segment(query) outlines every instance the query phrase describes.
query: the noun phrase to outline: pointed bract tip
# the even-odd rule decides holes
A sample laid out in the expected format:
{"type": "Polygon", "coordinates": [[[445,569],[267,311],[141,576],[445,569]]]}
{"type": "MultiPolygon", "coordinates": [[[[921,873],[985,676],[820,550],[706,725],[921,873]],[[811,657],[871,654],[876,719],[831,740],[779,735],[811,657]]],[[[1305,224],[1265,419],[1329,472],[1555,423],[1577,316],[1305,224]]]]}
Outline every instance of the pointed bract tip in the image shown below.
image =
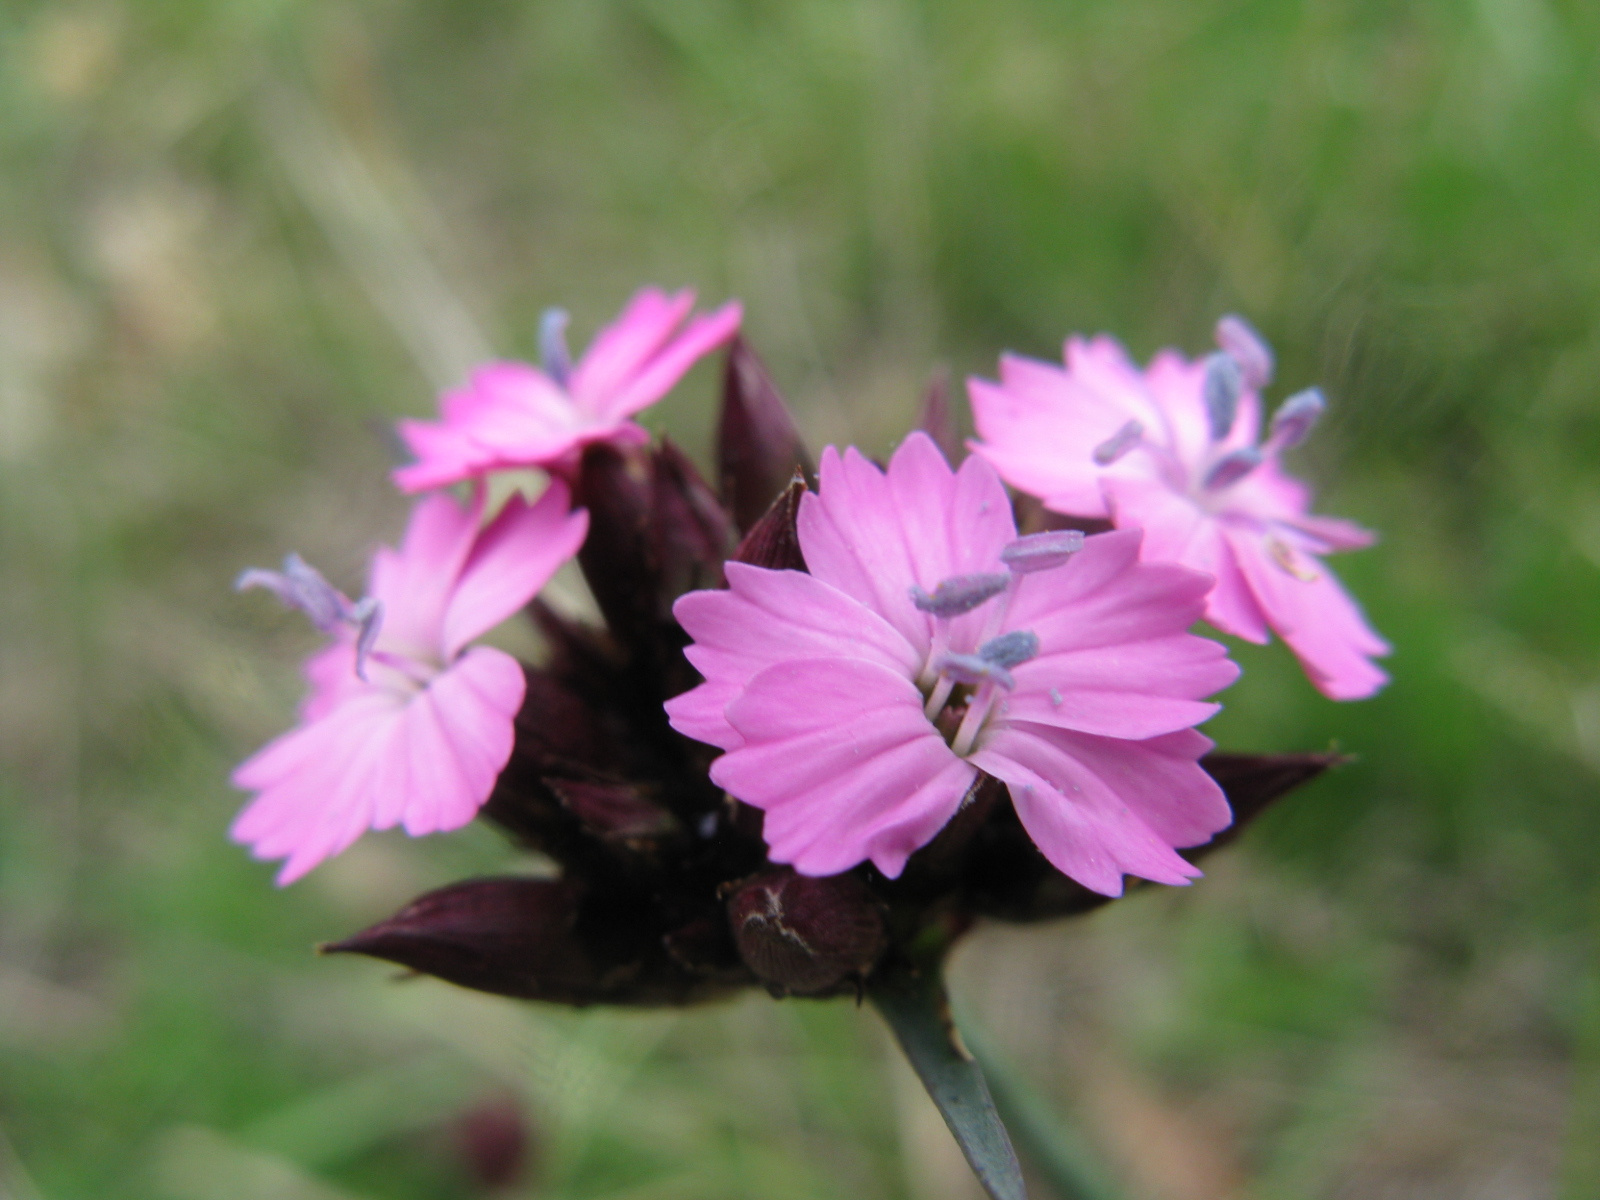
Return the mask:
{"type": "Polygon", "coordinates": [[[802,498],[808,490],[803,475],[797,471],[788,486],[773,502],[763,517],[754,524],[741,540],[731,556],[732,560],[773,570],[808,570],[798,539],[797,520],[802,498]]]}
{"type": "Polygon", "coordinates": [[[814,468],[793,417],[760,358],[742,336],[735,336],[729,345],[723,379],[723,400],[717,435],[717,459],[721,493],[741,532],[752,528],[797,470],[809,476],[814,468]]]}

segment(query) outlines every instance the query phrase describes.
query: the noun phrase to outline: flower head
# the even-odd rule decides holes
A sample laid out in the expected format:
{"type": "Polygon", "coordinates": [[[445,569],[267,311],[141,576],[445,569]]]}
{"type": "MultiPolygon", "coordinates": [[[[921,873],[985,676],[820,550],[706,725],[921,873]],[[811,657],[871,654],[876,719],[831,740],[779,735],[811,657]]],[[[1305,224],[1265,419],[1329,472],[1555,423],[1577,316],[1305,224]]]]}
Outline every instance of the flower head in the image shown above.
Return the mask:
{"type": "Polygon", "coordinates": [[[473,819],[512,752],[513,722],[527,686],[520,663],[497,649],[466,644],[523,607],[578,548],[587,527],[587,513],[569,511],[568,489],[557,481],[532,505],[515,495],[491,523],[481,529],[482,492],[468,508],[442,492],[417,503],[400,549],[379,548],[372,566],[369,598],[353,605],[294,555],[282,573],[246,571],[240,586],[265,586],[306,613],[336,642],[310,659],[305,670],[312,685],[296,728],[269,743],[235,770],[235,785],[259,793],[237,818],[230,833],[260,858],[287,858],[277,881],[285,885],[350,845],[363,831],[402,825],[412,836],[458,828],[473,819]]]}
{"type": "Polygon", "coordinates": [[[1139,562],[1139,532],[1019,540],[1006,491],[992,468],[976,456],[952,472],[929,436],[909,436],[883,472],[854,450],[824,452],[818,492],[803,496],[797,531],[809,573],[727,564],[728,590],[690,592],[673,611],[694,642],[686,652],[706,681],[666,705],[675,729],[726,751],[710,768],[714,782],[764,813],[770,858],[809,875],[837,874],[868,858],[891,877],[952,818],[982,770],[1007,783],[1018,815],[1042,853],[1062,871],[1097,892],[1119,894],[1124,873],[1172,884],[1198,874],[1173,848],[1201,843],[1230,822],[1226,799],[1195,761],[1212,744],[1191,727],[1217,710],[1203,700],[1238,674],[1221,646],[1185,632],[1200,615],[1209,580],[1180,566],[1139,562]]]}
{"type": "Polygon", "coordinates": [[[1177,562],[1209,573],[1216,581],[1206,605],[1206,619],[1225,632],[1263,643],[1271,627],[1292,647],[1317,688],[1334,699],[1358,699],[1374,694],[1388,678],[1371,660],[1390,651],[1321,560],[1323,554],[1369,545],[1374,535],[1350,522],[1309,514],[1310,491],[1280,469],[1279,454],[1306,438],[1325,404],[1319,390],[1303,391],[1280,405],[1262,440],[1261,388],[1271,380],[1272,354],[1251,328],[1238,317],[1224,317],[1216,332],[1221,350],[1197,362],[1164,350],[1142,372],[1108,336],[1067,341],[1064,368],[1016,356],[1001,357],[999,382],[968,381],[979,440],[973,446],[1010,484],[1039,498],[1050,509],[1073,516],[1108,518],[1117,526],[1144,529],[1143,559],[1177,562]]]}
{"type": "Polygon", "coordinates": [[[734,335],[741,319],[740,305],[731,302],[711,314],[695,317],[679,332],[695,301],[687,289],[671,295],[647,287],[635,295],[614,323],[600,331],[579,361],[572,363],[565,344],[566,314],[560,310],[547,311],[541,333],[542,367],[516,362],[496,362],[474,371],[466,387],[443,394],[440,421],[401,420],[398,431],[418,460],[394,472],[395,482],[408,493],[440,487],[504,467],[567,467],[586,443],[605,441],[643,444],[649,437],[631,418],[666,394],[698,359],[734,335]]]}

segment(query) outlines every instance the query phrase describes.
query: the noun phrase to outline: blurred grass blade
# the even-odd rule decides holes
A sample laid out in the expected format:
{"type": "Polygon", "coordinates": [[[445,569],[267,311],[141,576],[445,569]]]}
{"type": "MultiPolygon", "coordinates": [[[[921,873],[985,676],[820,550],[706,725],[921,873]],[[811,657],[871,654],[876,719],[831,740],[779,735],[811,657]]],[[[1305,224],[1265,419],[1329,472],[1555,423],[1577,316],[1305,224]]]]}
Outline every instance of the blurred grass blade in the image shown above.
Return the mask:
{"type": "Polygon", "coordinates": [[[434,389],[457,386],[471,369],[493,357],[490,347],[477,322],[430,257],[411,222],[351,141],[310,101],[292,89],[268,90],[258,111],[260,127],[286,169],[289,180],[377,308],[384,315],[434,389]]]}
{"type": "Polygon", "coordinates": [[[994,1200],[1026,1200],[1026,1189],[1014,1150],[977,1063],[962,1049],[953,1023],[942,979],[936,967],[920,971],[893,969],[874,981],[868,995],[890,1026],[910,1062],[946,1122],[976,1176],[994,1200]]]}
{"type": "Polygon", "coordinates": [[[961,1022],[964,1039],[987,1080],[997,1108],[1034,1170],[1051,1186],[1058,1200],[1120,1200],[1120,1192],[1109,1182],[1108,1175],[1092,1150],[1073,1134],[1047,1099],[999,1054],[982,1029],[964,1016],[961,1022]]]}

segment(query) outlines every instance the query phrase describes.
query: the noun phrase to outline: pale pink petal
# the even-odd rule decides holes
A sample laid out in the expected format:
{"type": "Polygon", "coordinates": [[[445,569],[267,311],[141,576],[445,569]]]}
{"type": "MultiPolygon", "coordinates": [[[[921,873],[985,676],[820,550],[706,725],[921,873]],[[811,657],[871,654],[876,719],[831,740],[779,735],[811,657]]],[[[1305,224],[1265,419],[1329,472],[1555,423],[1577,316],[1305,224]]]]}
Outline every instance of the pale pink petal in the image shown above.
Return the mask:
{"type": "Polygon", "coordinates": [[[345,848],[370,821],[374,768],[387,750],[403,716],[403,704],[383,688],[369,688],[317,721],[301,726],[274,740],[235,770],[234,785],[261,793],[240,813],[230,832],[235,841],[250,845],[257,858],[290,857],[278,881],[288,883],[325,858],[345,848]]]}
{"type": "Polygon", "coordinates": [[[1149,561],[1164,561],[1196,566],[1190,559],[1190,547],[1199,532],[1211,520],[1186,496],[1174,491],[1169,484],[1158,480],[1137,480],[1107,477],[1103,485],[1111,517],[1118,528],[1138,528],[1145,532],[1140,556],[1149,561]]]}
{"type": "Polygon", "coordinates": [[[729,590],[692,592],[677,600],[673,615],[696,642],[685,653],[707,681],[666,704],[670,721],[683,734],[729,750],[741,740],[724,715],[725,708],[762,669],[788,659],[838,656],[864,658],[910,677],[921,665],[921,655],[901,634],[870,609],[813,576],[793,571],[772,571],[730,561],[726,566],[729,590]]]}
{"type": "Polygon", "coordinates": [[[367,688],[368,684],[361,680],[355,673],[356,653],[353,632],[311,656],[303,666],[303,673],[311,687],[300,708],[301,723],[318,720],[351,697],[367,688]]]}
{"type": "Polygon", "coordinates": [[[932,836],[955,812],[976,772],[954,754],[922,714],[920,693],[905,677],[871,662],[838,659],[791,661],[764,670],[728,709],[728,718],[746,742],[713,763],[712,780],[767,814],[763,830],[773,858],[808,874],[833,874],[868,858],[887,874],[898,875],[908,855],[932,836]]]}
{"type": "Polygon", "coordinates": [[[496,778],[510,757],[514,740],[513,720],[525,694],[526,678],[516,659],[490,647],[473,648],[418,695],[407,708],[404,736],[412,790],[402,805],[402,822],[407,833],[416,836],[455,829],[470,822],[491,792],[496,778]]]}
{"type": "Polygon", "coordinates": [[[570,511],[570,495],[564,483],[553,481],[535,504],[530,506],[520,494],[513,494],[495,520],[478,534],[448,600],[443,619],[443,656],[446,661],[453,659],[463,645],[520,610],[581,547],[589,522],[585,510],[570,511]]]}
{"type": "MultiPolygon", "coordinates": [[[[1159,836],[1139,809],[1156,789],[1172,784],[1172,756],[1140,750],[1141,743],[1113,742],[1110,757],[1094,758],[1084,750],[1102,740],[1039,726],[1019,725],[1002,730],[971,758],[975,765],[1006,782],[1022,825],[1052,864],[1090,889],[1113,896],[1122,894],[1122,875],[1131,874],[1162,883],[1180,885],[1201,873],[1175,853],[1170,842],[1159,836]]],[[[1187,762],[1195,778],[1180,799],[1186,802],[1220,797],[1220,791],[1191,758],[1187,762]]],[[[1229,819],[1224,801],[1222,823],[1229,819]]]]}
{"type": "Polygon", "coordinates": [[[852,446],[841,456],[830,446],[824,450],[819,469],[820,491],[803,495],[798,520],[798,535],[809,572],[882,615],[921,651],[930,643],[930,619],[914,607],[907,590],[914,583],[931,591],[941,580],[921,577],[910,555],[885,475],[852,446]]]}
{"type": "Polygon", "coordinates": [[[1281,545],[1278,553],[1290,555],[1293,573],[1278,561],[1261,535],[1227,530],[1241,568],[1270,624],[1300,659],[1315,687],[1335,700],[1361,699],[1376,693],[1389,677],[1369,659],[1389,653],[1391,648],[1371,629],[1360,610],[1324,564],[1281,545]]]}
{"type": "Polygon", "coordinates": [[[1174,351],[1162,350],[1154,357],[1144,375],[1147,387],[1164,416],[1167,434],[1166,443],[1183,463],[1192,466],[1199,463],[1214,447],[1210,436],[1209,419],[1203,397],[1203,382],[1206,372],[1205,359],[1190,361],[1174,351]]]}
{"type": "Polygon", "coordinates": [[[463,506],[447,493],[429,494],[415,505],[399,552],[385,551],[375,556],[369,592],[384,606],[378,648],[428,660],[438,655],[445,612],[458,575],[474,543],[482,504],[481,490],[470,506],[463,506]]]}
{"type": "Polygon", "coordinates": [[[1084,548],[1063,568],[1023,578],[1007,620],[1008,628],[1033,630],[1050,653],[1127,643],[1165,636],[1200,619],[1211,579],[1175,564],[1140,562],[1141,530],[1118,530],[1085,538],[1084,548]]]}
{"type": "Polygon", "coordinates": [[[1378,538],[1375,533],[1351,521],[1332,517],[1305,514],[1285,519],[1286,523],[1318,544],[1307,548],[1313,553],[1324,553],[1360,549],[1374,544],[1378,538]]]}
{"type": "Polygon", "coordinates": [[[469,477],[481,470],[491,457],[464,429],[454,426],[405,418],[398,422],[398,433],[418,461],[393,470],[392,479],[403,492],[412,493],[447,486],[469,477]]]}
{"type": "Polygon", "coordinates": [[[670,295],[657,288],[647,287],[637,292],[614,321],[598,332],[579,361],[573,365],[572,392],[594,406],[624,388],[668,340],[693,307],[695,294],[686,289],[670,295]]]}
{"type": "Polygon", "coordinates": [[[712,313],[696,318],[635,377],[613,394],[606,396],[598,411],[613,419],[631,416],[657,401],[669,391],[696,362],[712,350],[726,342],[737,332],[742,318],[742,306],[733,301],[712,313]]]}
{"type": "Polygon", "coordinates": [[[1196,725],[1212,716],[1220,706],[1199,701],[1234,682],[1240,672],[1223,645],[1185,633],[1173,633],[1164,637],[1062,653],[1046,653],[1013,669],[1017,688],[1003,699],[1002,714],[1007,721],[1026,720],[1114,738],[1141,740],[1196,725]]]}
{"type": "Polygon", "coordinates": [[[1099,484],[1104,470],[1093,461],[1093,450],[1118,432],[1142,407],[1117,397],[1106,398],[1086,388],[1058,368],[1007,355],[1001,359],[1002,385],[969,378],[968,387],[976,431],[982,440],[969,444],[1015,486],[1040,497],[1056,510],[1089,517],[1105,516],[1105,503],[1099,484]]]}
{"type": "Polygon", "coordinates": [[[1266,617],[1239,566],[1236,554],[1219,521],[1209,521],[1200,529],[1190,547],[1189,564],[1209,574],[1217,581],[1207,600],[1206,619],[1223,632],[1260,644],[1268,640],[1266,617]]]}

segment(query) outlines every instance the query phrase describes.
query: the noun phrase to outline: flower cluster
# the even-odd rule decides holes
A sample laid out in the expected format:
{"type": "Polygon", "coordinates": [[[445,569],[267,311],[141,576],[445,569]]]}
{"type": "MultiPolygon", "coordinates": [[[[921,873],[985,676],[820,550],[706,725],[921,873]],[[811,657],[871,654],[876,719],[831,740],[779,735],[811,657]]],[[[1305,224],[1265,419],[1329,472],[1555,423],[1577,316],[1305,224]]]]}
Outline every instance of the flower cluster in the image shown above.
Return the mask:
{"type": "Polygon", "coordinates": [[[574,1003],[681,1003],[750,983],[808,996],[867,986],[884,965],[950,942],[978,917],[1029,921],[1086,910],[1123,893],[1127,877],[1181,885],[1200,875],[1195,862],[1279,794],[1326,768],[1329,756],[1221,755],[1198,729],[1239,672],[1222,645],[1191,631],[1199,620],[1251,640],[1277,629],[1330,697],[1369,695],[1384,679],[1370,658],[1387,651],[1319,558],[1371,539],[1351,524],[1307,514],[1305,490],[1281,472],[1277,456],[1307,434],[1323,402],[1306,392],[1281,405],[1262,441],[1259,393],[1272,373],[1271,353],[1237,317],[1223,320],[1218,353],[1196,365],[1166,353],[1141,373],[1111,341],[1069,342],[1065,369],[1004,357],[1000,383],[971,382],[979,441],[964,455],[938,400],[883,467],[853,449],[826,448],[815,467],[772,381],[738,334],[739,306],[692,318],[693,295],[644,290],[574,364],[559,311],[545,318],[542,365],[494,363],[442,398],[440,421],[401,423],[415,461],[394,474],[403,491],[423,491],[400,547],[376,552],[365,599],[353,602],[298,558],[239,578],[302,610],[333,642],[310,660],[301,722],[241,765],[234,782],[255,793],[232,832],[291,883],[369,829],[454,830],[480,815],[560,864],[559,879],[473,879],[439,890],[335,948],[379,956],[482,990],[574,1003]],[[632,419],[721,344],[727,344],[715,488],[671,442],[655,443],[632,419]],[[564,618],[536,597],[557,570],[576,558],[604,626],[564,618]],[[546,649],[536,665],[472,641],[525,610],[546,649]],[[484,511],[490,473],[532,466],[549,478],[539,497],[484,511]]]}

